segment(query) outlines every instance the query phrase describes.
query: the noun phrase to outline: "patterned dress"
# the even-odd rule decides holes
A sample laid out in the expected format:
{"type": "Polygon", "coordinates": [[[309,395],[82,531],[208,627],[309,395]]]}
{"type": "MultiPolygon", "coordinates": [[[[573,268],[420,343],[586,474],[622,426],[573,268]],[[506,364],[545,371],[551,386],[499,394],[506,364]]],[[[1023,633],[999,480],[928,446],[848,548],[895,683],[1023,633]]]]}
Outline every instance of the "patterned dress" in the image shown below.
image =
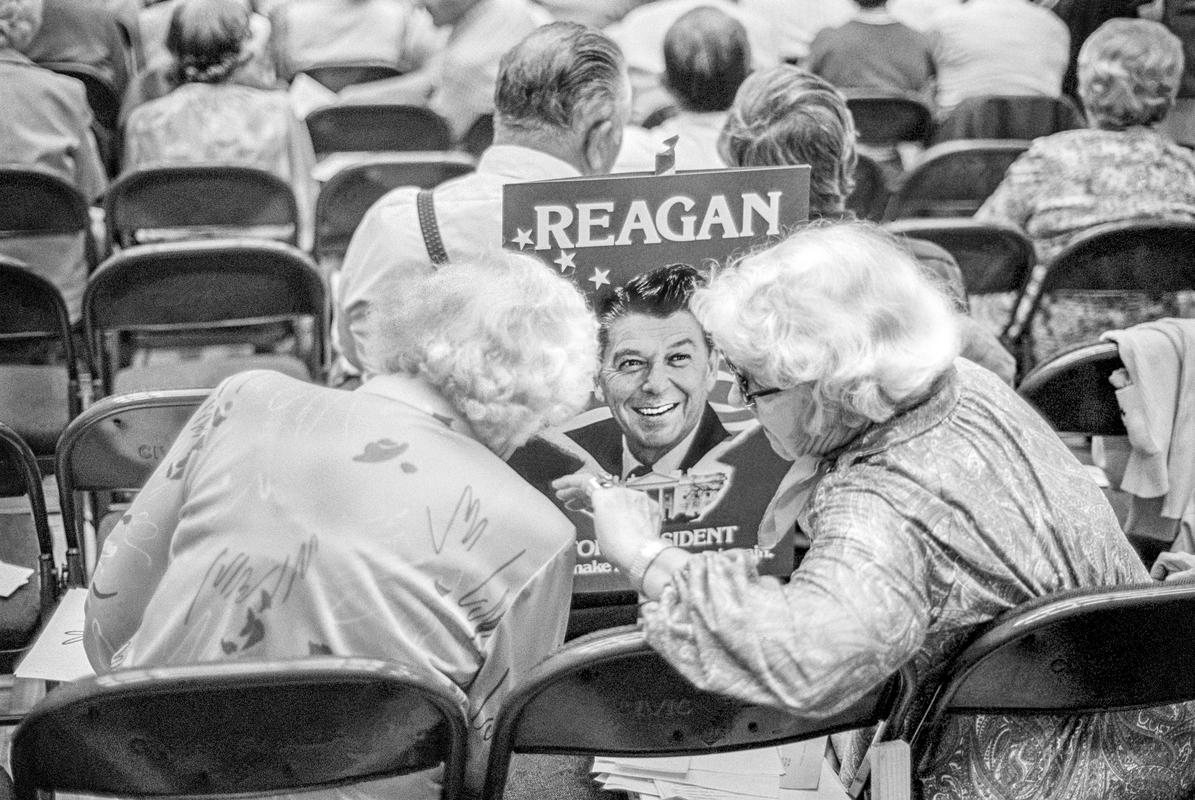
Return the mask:
{"type": "MultiPolygon", "coordinates": [[[[463,689],[468,699],[467,788],[480,792],[495,711],[515,683],[564,638],[575,553],[573,527],[558,510],[473,437],[471,428],[433,388],[414,377],[379,376],[352,393],[312,385],[260,370],[230,377],[206,400],[104,544],[88,598],[85,646],[98,672],[117,666],[152,666],[241,659],[291,658],[323,653],[391,659],[444,676],[463,689]]],[[[424,779],[414,787],[404,779],[315,795],[342,798],[396,797],[439,798],[439,786],[424,779]]]]}
{"type": "MultiPolygon", "coordinates": [[[[975,215],[976,220],[1010,225],[1024,231],[1034,243],[1038,265],[1030,289],[1035,290],[1052,261],[1075,237],[1100,224],[1137,220],[1195,220],[1195,154],[1146,126],[1120,131],[1090,129],[1066,131],[1035,140],[1029,150],[1011,165],[1001,184],[975,215]]],[[[1184,299],[1173,295],[1149,298],[1120,292],[1117,296],[1044,298],[1033,327],[1034,357],[1039,361],[1065,348],[1097,339],[1104,330],[1124,328],[1149,319],[1182,315],[1184,299]]],[[[1028,303],[1017,312],[1023,319],[1028,303]]]]}
{"type": "MultiPolygon", "coordinates": [[[[1149,581],[1099,489],[1044,421],[991,373],[962,360],[927,401],[868,431],[832,459],[801,520],[812,546],[787,586],[757,574],[752,556],[735,552],[695,556],[641,613],[649,641],[699,687],[815,715],[839,712],[911,658],[920,676],[914,721],[946,664],[978,627],[1019,604],[1060,590],[1149,581]]],[[[926,800],[968,800],[981,798],[1122,799],[1172,796],[1195,785],[1195,758],[1189,745],[1195,730],[1195,708],[1177,706],[1087,717],[952,717],[917,784],[926,800]]],[[[852,773],[855,765],[848,753],[843,765],[852,773]]]]}

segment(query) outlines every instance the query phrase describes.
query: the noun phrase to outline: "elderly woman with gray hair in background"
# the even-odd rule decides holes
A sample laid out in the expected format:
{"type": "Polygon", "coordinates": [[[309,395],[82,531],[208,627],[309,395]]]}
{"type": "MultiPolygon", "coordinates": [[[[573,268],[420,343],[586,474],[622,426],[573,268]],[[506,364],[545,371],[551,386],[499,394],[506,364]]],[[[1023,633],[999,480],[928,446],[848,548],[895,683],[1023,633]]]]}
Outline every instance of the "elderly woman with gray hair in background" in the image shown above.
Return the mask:
{"type": "MultiPolygon", "coordinates": [[[[95,669],[331,654],[384,658],[448,678],[468,697],[467,789],[472,796],[480,791],[494,715],[513,685],[563,640],[570,603],[574,549],[574,527],[557,509],[504,463],[513,450],[542,428],[565,421],[583,407],[596,370],[596,323],[576,288],[535,260],[512,254],[444,267],[410,283],[376,320],[389,352],[388,369],[352,392],[320,387],[262,370],[235,375],[213,390],[102,547],[86,608],[85,648],[95,669]]],[[[332,791],[332,797],[440,798],[439,775],[420,775],[332,791]]]]}
{"type": "MultiPolygon", "coordinates": [[[[728,166],[739,167],[810,165],[809,215],[811,219],[854,219],[846,204],[855,184],[855,170],[858,162],[857,133],[843,94],[825,80],[795,66],[784,65],[750,75],[740,88],[721,135],[720,148],[728,166]]],[[[901,241],[924,271],[940,283],[953,298],[958,310],[967,311],[968,301],[960,269],[950,253],[931,242],[906,238],[901,241]]],[[[962,316],[959,323],[962,329],[962,355],[989,369],[1011,383],[1015,370],[1015,360],[992,333],[969,316],[962,316]]]]}
{"type": "MultiPolygon", "coordinates": [[[[599,546],[647,598],[640,614],[648,639],[678,670],[705,689],[810,715],[835,714],[911,659],[920,678],[914,711],[923,708],[942,668],[980,626],[1021,603],[1062,590],[1149,581],[1101,492],[1053,431],[1001,381],[958,356],[958,318],[949,301],[890,236],[859,222],[815,225],[717,275],[693,300],[691,307],[736,376],[739,400],[753,409],[778,455],[819,463],[802,516],[812,546],[787,585],[757,573],[757,556],[744,550],[691,555],[658,539],[659,510],[644,494],[619,487],[592,487],[599,546]]],[[[1195,763],[1187,746],[1195,729],[1193,709],[1180,707],[1078,718],[952,717],[924,773],[917,775],[924,798],[1115,798],[1172,796],[1191,787],[1195,763]]],[[[841,756],[848,773],[858,761],[858,738],[841,756]]]]}
{"type": "MultiPolygon", "coordinates": [[[[1035,286],[1056,256],[1079,235],[1100,224],[1134,220],[1195,220],[1195,155],[1156,130],[1173,107],[1183,71],[1184,59],[1181,41],[1161,24],[1147,20],[1113,19],[1100,26],[1083,44],[1078,57],[1078,91],[1091,126],[1035,139],[1028,151],[1010,166],[1002,182],[975,215],[976,220],[1010,225],[1024,231],[1034,243],[1038,265],[1035,286]]],[[[1123,297],[1043,300],[1035,335],[1037,360],[1068,346],[1096,339],[1104,330],[1125,327],[1147,319],[1179,315],[1173,296],[1158,302],[1126,309],[1123,297]]]]}

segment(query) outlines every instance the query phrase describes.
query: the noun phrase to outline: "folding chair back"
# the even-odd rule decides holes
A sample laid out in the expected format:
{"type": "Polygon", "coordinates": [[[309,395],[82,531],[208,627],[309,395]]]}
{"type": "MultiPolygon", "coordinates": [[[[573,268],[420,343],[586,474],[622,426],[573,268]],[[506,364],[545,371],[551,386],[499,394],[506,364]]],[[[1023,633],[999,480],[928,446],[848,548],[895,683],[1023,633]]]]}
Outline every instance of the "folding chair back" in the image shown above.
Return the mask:
{"type": "MultiPolygon", "coordinates": [[[[479,117],[470,126],[458,144],[459,149],[475,158],[480,158],[482,153],[491,145],[494,138],[493,115],[488,113],[479,117]]],[[[646,124],[647,120],[645,120],[644,128],[652,127],[646,124]]]]}
{"type": "Polygon", "coordinates": [[[59,435],[68,422],[81,411],[78,364],[67,310],[61,294],[53,284],[12,260],[0,256],[0,419],[10,424],[33,450],[43,471],[52,472],[54,452],[59,435]]]}
{"type": "Polygon", "coordinates": [[[1027,375],[1018,386],[1017,393],[1035,407],[1056,431],[1094,436],[1127,436],[1113,385],[1109,381],[1110,374],[1123,366],[1115,342],[1099,342],[1082,346],[1058,355],[1037,367],[1027,375]]]}
{"type": "Polygon", "coordinates": [[[860,152],[854,176],[855,186],[845,205],[859,218],[878,222],[882,219],[890,194],[882,168],[875,160],[860,152]]]}
{"type": "Polygon", "coordinates": [[[912,673],[906,668],[838,714],[825,718],[804,718],[785,710],[759,706],[696,689],[646,643],[640,630],[628,627],[607,630],[573,640],[536,667],[508,697],[496,720],[484,796],[493,800],[502,800],[511,753],[575,754],[652,756],[723,752],[805,739],[893,720],[905,712],[912,673]]]}
{"type": "Polygon", "coordinates": [[[244,235],[246,229],[259,229],[265,237],[296,244],[298,240],[299,212],[294,192],[286,181],[269,171],[248,166],[192,164],[143,168],[124,174],[109,187],[104,199],[105,219],[109,250],[114,246],[125,247],[152,240],[244,235]]]}
{"type": "MultiPolygon", "coordinates": [[[[1029,362],[1035,336],[1035,324],[1042,301],[1047,297],[1066,297],[1071,299],[1102,298],[1115,301],[1122,315],[1117,327],[1127,327],[1156,317],[1149,310],[1163,294],[1195,289],[1195,221],[1131,221],[1098,226],[1075,238],[1055,259],[1048,269],[1018,330],[1010,332],[1025,364],[1029,362]]],[[[1103,330],[1090,330],[1090,338],[1098,336],[1103,330]]],[[[1092,323],[1098,327],[1103,323],[1095,316],[1092,323]]]]}
{"type": "Polygon", "coordinates": [[[912,217],[970,217],[997,188],[1010,164],[1027,150],[1029,142],[1020,140],[970,140],[944,143],[928,148],[914,167],[903,175],[895,190],[884,217],[890,220],[912,217]]]}
{"type": "MultiPolygon", "coordinates": [[[[67,548],[67,581],[74,586],[86,586],[83,549],[84,519],[80,512],[83,492],[135,491],[142,488],[194,413],[209,394],[208,389],[174,389],[114,396],[101,399],[73,420],[61,437],[56,456],[55,472],[67,548]]],[[[96,550],[103,542],[97,513],[96,550]]]]}
{"type": "Polygon", "coordinates": [[[18,165],[0,165],[0,244],[5,238],[48,236],[74,233],[83,235],[85,257],[91,269],[99,262],[96,246],[92,233],[88,203],[74,187],[56,175],[33,167],[18,165]]]}
{"type": "Polygon", "coordinates": [[[448,123],[433,111],[422,107],[396,104],[340,104],[316,109],[307,116],[306,121],[316,156],[334,152],[384,151],[442,151],[450,149],[451,139],[448,123]]]}
{"type": "Polygon", "coordinates": [[[329,308],[325,286],[312,259],[291,246],[263,240],[242,239],[144,245],[121,251],[106,261],[89,282],[83,301],[84,330],[96,359],[105,394],[136,389],[210,387],[231,373],[252,368],[276,368],[306,379],[322,379],[326,362],[329,308]],[[275,338],[293,335],[301,365],[290,355],[241,356],[208,362],[186,362],[117,373],[128,356],[128,337],[151,348],[220,344],[257,347],[265,330],[275,338]]]}
{"type": "Polygon", "coordinates": [[[348,86],[395,77],[402,75],[402,71],[393,65],[376,63],[343,64],[324,64],[312,66],[301,71],[335,93],[348,86]]]}
{"type": "Polygon", "coordinates": [[[844,94],[856,128],[860,142],[869,145],[882,145],[903,142],[925,143],[929,140],[933,126],[932,112],[925,102],[913,96],[857,90],[846,90],[844,94]]]}
{"type": "Polygon", "coordinates": [[[1042,715],[1078,715],[1167,705],[1195,699],[1195,670],[1190,670],[1190,652],[1184,644],[1195,639],[1195,583],[1179,582],[1072,591],[1049,596],[1010,611],[982,633],[955,658],[912,740],[915,765],[931,752],[946,717],[955,714],[1042,715]]]}
{"type": "MultiPolygon", "coordinates": [[[[0,599],[0,672],[11,673],[19,656],[31,643],[42,620],[50,614],[56,602],[58,585],[41,474],[34,454],[13,428],[0,421],[0,496],[25,496],[29,503],[29,517],[10,513],[0,514],[0,561],[34,570],[28,583],[16,589],[10,596],[0,599]]],[[[0,723],[10,723],[16,720],[0,714],[0,723]]]]}
{"type": "Polygon", "coordinates": [[[135,797],[223,797],[292,792],[347,785],[444,766],[444,799],[460,796],[465,732],[463,692],[440,675],[422,675],[398,663],[362,658],[314,657],[282,661],[231,661],[193,665],[121,670],[58,687],[35,707],[13,733],[12,764],[17,799],[36,800],[39,790],[135,797]]]}
{"type": "Polygon", "coordinates": [[[475,167],[474,159],[464,153],[412,153],[401,155],[375,157],[366,162],[344,168],[331,177],[322,187],[316,205],[315,255],[322,264],[325,259],[343,257],[354,232],[369,208],[386,193],[401,186],[417,186],[421,188],[431,188],[446,180],[471,172],[475,167]]]}
{"type": "Polygon", "coordinates": [[[76,79],[83,84],[88,105],[93,113],[93,129],[100,154],[109,175],[116,175],[119,171],[120,152],[119,137],[120,124],[119,120],[122,98],[116,88],[98,68],[90,64],[74,62],[40,62],[39,66],[76,79]]]}
{"type": "Polygon", "coordinates": [[[887,224],[887,229],[896,234],[930,241],[946,249],[957,260],[969,296],[993,293],[1022,293],[1035,263],[1035,255],[1032,242],[1016,228],[978,222],[968,219],[951,218],[937,219],[922,218],[901,220],[887,224]]]}
{"type": "Polygon", "coordinates": [[[937,124],[934,136],[934,143],[960,139],[1021,139],[1028,140],[1066,130],[1086,127],[1086,119],[1070,98],[1023,95],[989,95],[965,99],[937,124]]]}

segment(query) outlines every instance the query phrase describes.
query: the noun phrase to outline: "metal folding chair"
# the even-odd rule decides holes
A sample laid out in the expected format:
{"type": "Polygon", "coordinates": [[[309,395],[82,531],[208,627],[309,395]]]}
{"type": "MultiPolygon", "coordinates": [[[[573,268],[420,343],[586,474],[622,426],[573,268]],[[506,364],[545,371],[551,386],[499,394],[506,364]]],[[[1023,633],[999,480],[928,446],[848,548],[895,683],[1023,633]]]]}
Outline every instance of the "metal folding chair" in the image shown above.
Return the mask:
{"type": "Polygon", "coordinates": [[[917,217],[967,217],[973,215],[1001,182],[1010,164],[1028,149],[1029,142],[1020,140],[967,140],[942,143],[927,149],[913,168],[905,172],[895,188],[884,217],[889,220],[917,217]]]}
{"type": "Polygon", "coordinates": [[[448,123],[433,111],[422,107],[397,104],[345,104],[322,107],[311,112],[305,119],[316,155],[321,156],[334,152],[387,151],[445,151],[451,147],[451,137],[448,123]]]}

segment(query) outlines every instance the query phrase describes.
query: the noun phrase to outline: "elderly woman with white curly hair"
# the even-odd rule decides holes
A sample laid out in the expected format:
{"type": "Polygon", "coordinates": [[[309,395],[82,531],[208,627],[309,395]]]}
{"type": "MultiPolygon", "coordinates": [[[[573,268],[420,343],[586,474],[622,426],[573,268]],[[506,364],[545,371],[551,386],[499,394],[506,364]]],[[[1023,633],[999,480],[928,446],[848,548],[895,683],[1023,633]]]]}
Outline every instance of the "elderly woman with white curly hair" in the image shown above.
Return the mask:
{"type": "MultiPolygon", "coordinates": [[[[389,370],[350,392],[303,383],[279,374],[255,370],[228,378],[205,401],[107,540],[93,578],[86,610],[85,649],[97,672],[119,667],[332,654],[389,658],[449,678],[468,698],[467,789],[480,792],[493,716],[514,683],[564,639],[571,592],[575,530],[562,514],[503,462],[515,448],[545,426],[561,423],[582,408],[596,371],[596,323],[575,287],[528,257],[497,254],[484,263],[451,265],[424,277],[376,320],[390,351],[389,370]]],[[[440,797],[437,776],[422,775],[353,789],[360,796],[440,797]]]]}
{"type": "MultiPolygon", "coordinates": [[[[644,494],[617,487],[593,487],[595,525],[602,550],[648,599],[640,611],[647,638],[678,670],[703,688],[813,716],[839,712],[911,659],[921,680],[915,709],[923,708],[940,670],[977,628],[1011,607],[1060,590],[1149,580],[1101,492],[1046,423],[993,374],[957,357],[959,324],[949,301],[889,236],[860,222],[811,227],[723,272],[695,295],[691,307],[736,376],[739,399],[753,409],[777,453],[789,459],[811,459],[818,465],[800,519],[813,544],[788,584],[758,574],[756,556],[746,550],[691,555],[658,539],[658,510],[644,494]]],[[[1077,718],[953,717],[919,780],[924,798],[1112,798],[1172,796],[1175,786],[1192,787],[1192,753],[1171,744],[1190,740],[1195,724],[1191,708],[1077,718]]],[[[840,754],[848,771],[859,761],[859,736],[840,754]]]]}
{"type": "MultiPolygon", "coordinates": [[[[1078,236],[1101,224],[1135,220],[1195,220],[1195,155],[1157,129],[1173,108],[1183,73],[1184,57],[1181,40],[1159,23],[1141,19],[1113,19],[1103,24],[1083,43],[1078,56],[1078,91],[1090,123],[1087,129],[1066,131],[1035,139],[1028,151],[1011,164],[1001,183],[975,215],[977,220],[1011,225],[1025,232],[1034,243],[1038,265],[1035,283],[1063,249],[1078,236]]],[[[1035,359],[1042,360],[1064,348],[1093,340],[1106,330],[1125,327],[1149,319],[1179,315],[1180,305],[1172,294],[1151,302],[1109,293],[1100,298],[1044,298],[1035,330],[1035,359]]]]}

